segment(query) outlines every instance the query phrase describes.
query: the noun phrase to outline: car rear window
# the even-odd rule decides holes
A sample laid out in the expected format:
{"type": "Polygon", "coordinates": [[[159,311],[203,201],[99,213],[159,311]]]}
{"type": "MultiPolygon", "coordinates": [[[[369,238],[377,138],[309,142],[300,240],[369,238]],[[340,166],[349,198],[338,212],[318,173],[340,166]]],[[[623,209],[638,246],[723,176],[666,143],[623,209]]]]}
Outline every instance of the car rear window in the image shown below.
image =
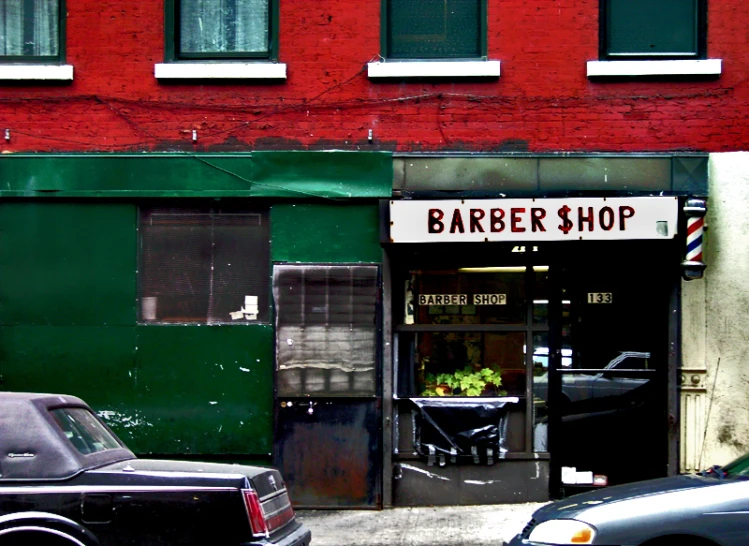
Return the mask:
{"type": "Polygon", "coordinates": [[[79,452],[83,454],[95,453],[111,449],[116,449],[121,447],[115,438],[96,418],[91,412],[83,408],[60,408],[49,411],[68,439],[79,452]]]}

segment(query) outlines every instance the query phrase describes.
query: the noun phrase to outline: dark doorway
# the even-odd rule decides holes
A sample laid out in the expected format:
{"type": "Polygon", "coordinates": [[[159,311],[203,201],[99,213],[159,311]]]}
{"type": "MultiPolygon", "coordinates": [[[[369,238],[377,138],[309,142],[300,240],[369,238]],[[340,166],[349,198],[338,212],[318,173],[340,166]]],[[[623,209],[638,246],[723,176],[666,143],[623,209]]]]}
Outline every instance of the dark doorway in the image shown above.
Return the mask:
{"type": "Polygon", "coordinates": [[[591,245],[586,252],[560,262],[551,271],[559,302],[552,325],[552,350],[558,349],[559,357],[551,359],[549,434],[552,463],[551,488],[553,496],[572,494],[593,486],[618,484],[667,475],[669,461],[668,376],[670,337],[670,299],[674,283],[678,282],[678,259],[671,244],[639,242],[612,245],[591,245]]]}

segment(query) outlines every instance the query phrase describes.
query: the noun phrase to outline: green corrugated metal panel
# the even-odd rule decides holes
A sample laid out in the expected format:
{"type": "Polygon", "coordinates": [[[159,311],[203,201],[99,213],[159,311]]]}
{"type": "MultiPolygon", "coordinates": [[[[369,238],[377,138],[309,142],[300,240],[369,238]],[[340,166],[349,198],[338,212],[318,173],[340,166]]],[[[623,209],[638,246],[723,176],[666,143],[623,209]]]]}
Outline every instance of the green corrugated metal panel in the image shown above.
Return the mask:
{"type": "Polygon", "coordinates": [[[267,455],[271,452],[272,440],[274,345],[273,327],[268,325],[234,326],[141,326],[137,328],[137,376],[135,405],[138,409],[140,425],[128,437],[128,441],[141,453],[182,454],[228,454],[267,455]]]}
{"type": "Polygon", "coordinates": [[[76,395],[84,399],[97,409],[109,409],[110,401],[116,398],[123,407],[131,404],[135,393],[136,379],[134,365],[135,327],[47,326],[5,326],[0,329],[0,373],[2,390],[41,392],[76,395]]]}
{"type": "Polygon", "coordinates": [[[0,320],[1,324],[44,325],[133,325],[135,321],[136,281],[136,248],[136,206],[127,204],[52,202],[2,202],[0,206],[0,320]]]}
{"type": "Polygon", "coordinates": [[[136,154],[28,155],[24,154],[0,156],[0,178],[3,182],[0,197],[233,197],[277,197],[304,198],[311,197],[386,197],[390,195],[392,179],[392,155],[388,152],[306,151],[294,152],[278,151],[246,154],[136,154]]]}
{"type": "Polygon", "coordinates": [[[363,205],[343,204],[338,205],[278,204],[272,208],[271,217],[272,241],[272,262],[381,262],[382,252],[379,242],[379,220],[377,203],[363,205]]]}

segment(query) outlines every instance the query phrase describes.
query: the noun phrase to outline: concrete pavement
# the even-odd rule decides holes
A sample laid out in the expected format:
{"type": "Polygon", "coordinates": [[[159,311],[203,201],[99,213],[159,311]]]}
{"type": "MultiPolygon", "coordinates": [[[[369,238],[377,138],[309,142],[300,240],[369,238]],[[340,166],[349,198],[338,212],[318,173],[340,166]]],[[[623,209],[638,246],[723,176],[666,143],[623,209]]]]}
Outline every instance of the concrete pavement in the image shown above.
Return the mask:
{"type": "Polygon", "coordinates": [[[380,511],[368,510],[297,510],[297,518],[306,524],[312,531],[312,546],[500,546],[511,539],[527,523],[532,513],[544,503],[527,503],[495,505],[393,508],[380,511]]]}

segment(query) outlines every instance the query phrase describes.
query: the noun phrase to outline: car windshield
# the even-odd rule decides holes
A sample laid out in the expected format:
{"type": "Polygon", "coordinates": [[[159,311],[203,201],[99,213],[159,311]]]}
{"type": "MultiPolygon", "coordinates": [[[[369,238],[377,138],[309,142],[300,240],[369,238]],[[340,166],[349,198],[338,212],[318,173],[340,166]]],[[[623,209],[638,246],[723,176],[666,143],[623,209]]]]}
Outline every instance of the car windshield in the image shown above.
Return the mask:
{"type": "Polygon", "coordinates": [[[50,411],[55,421],[76,449],[84,455],[121,447],[116,439],[95,417],[91,412],[83,408],[61,408],[50,411]]]}
{"type": "Polygon", "coordinates": [[[719,468],[726,476],[733,477],[745,477],[749,478],[749,453],[748,453],[719,468]]]}

